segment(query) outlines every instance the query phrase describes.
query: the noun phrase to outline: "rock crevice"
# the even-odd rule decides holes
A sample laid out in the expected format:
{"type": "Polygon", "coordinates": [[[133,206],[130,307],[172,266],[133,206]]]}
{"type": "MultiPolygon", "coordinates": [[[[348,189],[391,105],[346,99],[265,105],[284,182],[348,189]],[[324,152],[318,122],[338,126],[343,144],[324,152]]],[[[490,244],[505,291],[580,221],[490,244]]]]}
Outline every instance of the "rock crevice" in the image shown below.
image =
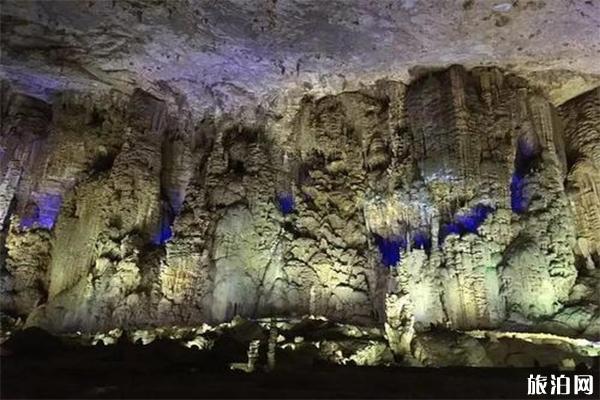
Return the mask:
{"type": "Polygon", "coordinates": [[[267,115],[259,123],[215,117],[198,120],[182,107],[177,114],[162,100],[138,88],[128,96],[114,93],[100,101],[66,91],[50,104],[22,95],[3,85],[2,110],[0,209],[3,224],[2,311],[27,318],[28,325],[39,325],[54,331],[95,331],[115,328],[224,322],[238,315],[249,318],[322,315],[335,321],[383,326],[395,353],[414,353],[413,334],[433,328],[470,329],[515,329],[594,337],[599,335],[598,282],[600,233],[600,91],[596,88],[556,108],[526,81],[497,68],[466,69],[456,66],[425,75],[408,85],[385,79],[361,90],[318,98],[307,97],[286,116],[267,115]]]}

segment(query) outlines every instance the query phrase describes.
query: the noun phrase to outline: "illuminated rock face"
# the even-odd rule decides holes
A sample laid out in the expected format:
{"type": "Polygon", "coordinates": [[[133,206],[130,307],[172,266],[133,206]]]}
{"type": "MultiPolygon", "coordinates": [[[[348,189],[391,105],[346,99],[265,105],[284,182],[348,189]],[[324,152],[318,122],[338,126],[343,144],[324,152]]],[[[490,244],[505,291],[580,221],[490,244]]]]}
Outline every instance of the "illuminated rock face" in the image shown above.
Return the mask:
{"type": "Polygon", "coordinates": [[[598,89],[555,108],[521,79],[490,67],[469,71],[454,67],[424,76],[409,85],[383,80],[368,88],[315,99],[306,98],[288,114],[255,122],[205,118],[199,122],[186,111],[168,112],[165,102],[142,91],[100,99],[65,93],[49,105],[4,89],[0,210],[5,217],[2,280],[3,310],[29,318],[27,323],[58,331],[228,321],[237,314],[247,317],[322,315],[337,321],[384,325],[394,352],[409,352],[413,334],[433,326],[461,329],[488,328],[557,331],[561,334],[595,336],[599,333],[597,295],[600,237],[598,189],[599,147],[598,89]]]}
{"type": "Polygon", "coordinates": [[[575,211],[578,241],[577,252],[586,258],[591,267],[595,261],[597,265],[600,255],[600,89],[598,88],[582,95],[560,106],[561,115],[565,122],[565,136],[567,140],[567,157],[570,168],[567,180],[567,189],[575,211]]]}

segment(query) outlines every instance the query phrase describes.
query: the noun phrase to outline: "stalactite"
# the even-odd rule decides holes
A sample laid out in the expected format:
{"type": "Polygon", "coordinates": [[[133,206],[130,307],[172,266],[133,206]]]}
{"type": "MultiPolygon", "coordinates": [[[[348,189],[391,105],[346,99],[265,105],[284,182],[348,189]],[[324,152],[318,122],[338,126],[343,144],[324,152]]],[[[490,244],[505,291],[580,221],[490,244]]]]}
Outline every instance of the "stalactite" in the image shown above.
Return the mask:
{"type": "Polygon", "coordinates": [[[596,260],[594,198],[596,153],[580,130],[594,132],[595,125],[581,121],[594,116],[595,95],[562,107],[558,116],[551,105],[520,79],[491,67],[468,71],[456,66],[421,77],[406,87],[398,82],[380,81],[359,91],[303,100],[282,141],[280,125],[206,118],[195,124],[179,103],[178,114],[153,95],[137,89],[125,103],[120,96],[100,105],[88,98],[60,96],[47,132],[38,126],[48,115],[44,104],[19,100],[32,115],[31,120],[16,121],[16,111],[7,111],[8,121],[29,140],[27,149],[8,134],[2,135],[2,147],[13,155],[1,160],[6,221],[11,222],[6,237],[6,269],[1,272],[10,286],[10,306],[28,318],[28,323],[54,330],[93,329],[119,324],[188,324],[226,321],[238,314],[246,318],[315,314],[342,321],[362,323],[386,323],[397,353],[418,362],[411,343],[420,332],[443,327],[456,329],[497,328],[519,323],[522,329],[545,329],[552,320],[570,315],[569,294],[575,283],[586,286],[589,278],[578,280],[574,250],[584,256],[590,269],[596,260]],[[575,214],[573,219],[562,182],[564,178],[575,214]],[[33,253],[26,253],[25,243],[40,243],[33,253]],[[44,168],[30,167],[34,160],[42,160],[44,168]],[[582,117],[577,116],[575,104],[582,104],[582,117]],[[38,146],[42,140],[50,144],[42,152],[38,146]],[[565,138],[558,119],[565,118],[565,138]]]}

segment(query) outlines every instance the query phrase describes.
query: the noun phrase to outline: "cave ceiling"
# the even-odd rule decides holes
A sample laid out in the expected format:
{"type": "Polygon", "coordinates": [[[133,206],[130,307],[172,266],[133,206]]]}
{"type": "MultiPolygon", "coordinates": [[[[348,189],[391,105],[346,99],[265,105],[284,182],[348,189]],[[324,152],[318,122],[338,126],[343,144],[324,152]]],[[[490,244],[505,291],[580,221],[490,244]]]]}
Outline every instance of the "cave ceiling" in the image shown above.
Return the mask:
{"type": "Polygon", "coordinates": [[[319,96],[360,88],[379,79],[398,80],[407,83],[425,71],[460,64],[468,68],[494,65],[526,77],[533,85],[541,88],[555,106],[598,85],[600,81],[600,2],[547,0],[493,1],[487,0],[443,1],[404,0],[383,1],[210,0],[204,1],[132,0],[78,1],[30,1],[8,0],[2,2],[1,76],[20,91],[44,99],[68,89],[98,94],[113,89],[129,94],[138,86],[175,106],[185,104],[197,113],[255,113],[257,108],[275,112],[307,95],[319,96]]]}

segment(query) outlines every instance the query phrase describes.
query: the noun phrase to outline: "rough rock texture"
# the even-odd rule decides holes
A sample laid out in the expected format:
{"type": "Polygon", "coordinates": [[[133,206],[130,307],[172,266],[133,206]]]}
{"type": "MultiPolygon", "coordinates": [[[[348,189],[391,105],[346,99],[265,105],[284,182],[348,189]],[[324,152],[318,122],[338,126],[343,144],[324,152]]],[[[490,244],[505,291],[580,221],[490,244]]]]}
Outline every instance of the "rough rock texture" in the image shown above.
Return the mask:
{"type": "Polygon", "coordinates": [[[114,89],[130,94],[138,86],[175,104],[185,96],[197,114],[209,112],[251,115],[263,108],[280,114],[286,102],[296,103],[305,94],[319,96],[357,89],[383,78],[408,82],[410,74],[425,69],[460,64],[470,67],[497,65],[525,75],[545,90],[556,105],[599,84],[600,4],[597,0],[526,0],[516,1],[484,0],[444,1],[424,0],[372,1],[236,0],[202,1],[135,0],[85,1],[5,0],[2,5],[1,76],[12,81],[23,91],[45,98],[58,91],[73,89],[96,92],[114,89]]]}
{"type": "Polygon", "coordinates": [[[251,124],[228,119],[195,118],[183,104],[177,113],[169,110],[165,102],[138,88],[128,97],[114,91],[101,102],[80,93],[65,92],[51,104],[20,94],[5,83],[2,98],[2,199],[3,226],[2,310],[53,331],[87,331],[228,321],[237,315],[248,317],[323,315],[335,321],[382,326],[392,352],[417,365],[427,365],[430,343],[424,333],[431,329],[481,329],[545,331],[571,336],[598,337],[598,182],[598,88],[566,103],[558,110],[525,80],[496,68],[466,69],[457,66],[425,75],[408,85],[384,79],[362,90],[317,98],[305,97],[294,114],[280,119],[267,118],[251,124]]]}
{"type": "Polygon", "coordinates": [[[560,108],[561,114],[565,122],[565,135],[568,144],[567,155],[570,168],[567,180],[567,188],[570,199],[574,206],[577,223],[578,241],[578,253],[584,257],[590,266],[593,266],[593,258],[600,254],[600,125],[600,89],[596,88],[564,104],[560,108]]]}
{"type": "Polygon", "coordinates": [[[587,375],[596,373],[600,343],[545,334],[482,332],[459,333],[446,331],[424,334],[416,347],[425,369],[406,368],[402,360],[394,359],[381,330],[336,323],[319,318],[250,321],[236,318],[230,322],[214,326],[174,327],[125,331],[118,329],[100,333],[53,336],[38,328],[15,331],[4,341],[0,339],[3,362],[1,372],[3,397],[35,398],[48,392],[54,398],[76,397],[147,398],[160,393],[171,398],[226,397],[265,398],[265,393],[319,398],[325,393],[327,397],[362,398],[419,398],[424,392],[428,398],[483,398],[491,391],[501,398],[521,398],[524,385],[514,385],[529,375],[538,373],[541,366],[546,373],[587,375]],[[132,374],[145,377],[145,384],[132,384],[132,374]],[[20,378],[32,370],[25,386],[20,378]],[[246,375],[238,370],[254,372],[246,375]]]}
{"type": "Polygon", "coordinates": [[[236,316],[232,321],[213,326],[206,324],[193,327],[167,327],[129,330],[117,329],[91,334],[81,333],[53,336],[38,328],[30,328],[13,332],[0,339],[0,348],[5,356],[13,358],[21,355],[38,356],[47,361],[54,356],[65,357],[71,353],[93,357],[90,353],[114,351],[122,358],[136,360],[143,364],[151,362],[150,358],[139,358],[146,351],[161,349],[158,364],[193,362],[198,368],[214,370],[233,369],[247,371],[293,371],[315,368],[319,365],[372,366],[395,367],[413,365],[428,367],[468,366],[473,367],[550,367],[566,370],[579,369],[585,365],[593,368],[594,358],[600,356],[600,346],[597,342],[549,334],[516,332],[472,331],[468,333],[444,330],[420,333],[414,341],[414,358],[395,357],[390,348],[389,343],[382,329],[331,322],[322,317],[247,320],[236,316]]]}
{"type": "MultiPolygon", "coordinates": [[[[519,365],[509,360],[514,337],[501,332],[552,333],[572,338],[600,338],[600,104],[598,42],[600,2],[576,1],[353,2],[257,1],[173,2],[157,1],[77,2],[5,1],[2,6],[0,168],[0,305],[2,314],[54,332],[88,332],[225,323],[240,316],[249,319],[276,317],[285,322],[308,315],[377,330],[375,337],[319,339],[318,345],[285,344],[312,352],[316,346],[328,361],[369,365],[398,358],[411,365],[519,365]],[[468,331],[495,331],[484,346],[480,337],[468,331]]],[[[271,358],[278,339],[277,326],[268,333],[271,358]]],[[[264,331],[252,326],[249,341],[266,339],[264,331]]],[[[190,345],[207,346],[210,340],[200,335],[190,345]]]]}

